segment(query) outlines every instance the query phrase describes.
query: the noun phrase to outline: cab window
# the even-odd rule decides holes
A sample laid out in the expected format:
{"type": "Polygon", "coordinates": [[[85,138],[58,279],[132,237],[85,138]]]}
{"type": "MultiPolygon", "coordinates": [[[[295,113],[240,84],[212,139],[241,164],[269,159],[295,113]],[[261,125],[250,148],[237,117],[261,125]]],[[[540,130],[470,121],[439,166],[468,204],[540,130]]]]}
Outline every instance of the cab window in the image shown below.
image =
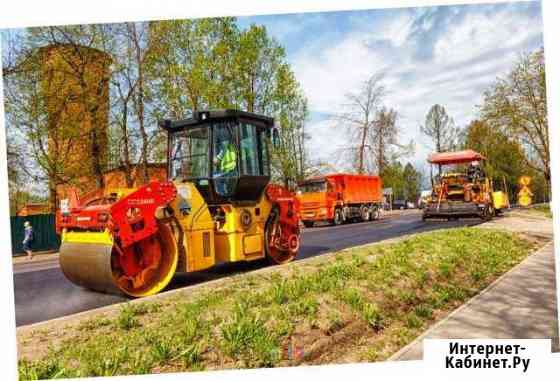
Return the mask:
{"type": "Polygon", "coordinates": [[[194,128],[175,133],[171,135],[170,168],[170,172],[171,178],[205,178],[209,177],[209,165],[208,160],[209,138],[207,128],[194,128]]]}
{"type": "Polygon", "coordinates": [[[243,175],[257,176],[261,174],[260,172],[258,156],[258,143],[256,126],[249,124],[241,123],[240,138],[241,167],[243,175]]]}
{"type": "Polygon", "coordinates": [[[302,184],[299,186],[299,190],[303,193],[311,193],[322,192],[326,192],[327,188],[327,185],[325,181],[320,181],[322,182],[314,182],[302,184]]]}

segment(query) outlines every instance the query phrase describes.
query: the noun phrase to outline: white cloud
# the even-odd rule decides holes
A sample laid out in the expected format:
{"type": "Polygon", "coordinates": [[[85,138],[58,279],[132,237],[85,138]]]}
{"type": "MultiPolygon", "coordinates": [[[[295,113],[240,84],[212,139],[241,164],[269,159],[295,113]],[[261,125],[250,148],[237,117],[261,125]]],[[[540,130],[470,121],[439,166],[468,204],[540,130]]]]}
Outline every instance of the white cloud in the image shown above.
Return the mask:
{"type": "MultiPolygon", "coordinates": [[[[312,112],[333,113],[340,112],[345,100],[345,94],[358,90],[361,82],[374,73],[385,72],[385,86],[390,91],[384,102],[399,111],[403,141],[414,140],[417,149],[412,161],[418,163],[424,162],[429,150],[427,146],[429,142],[420,133],[419,126],[424,123],[425,116],[432,104],[439,103],[445,106],[458,125],[463,126],[477,116],[477,105],[481,104],[483,90],[492,84],[496,77],[506,75],[521,53],[538,48],[541,44],[542,24],[538,15],[520,11],[524,9],[505,5],[493,7],[494,11],[479,12],[477,5],[455,8],[445,16],[453,19],[436,22],[436,9],[428,9],[421,12],[402,11],[391,13],[392,17],[373,23],[365,17],[357,17],[352,21],[353,28],[339,41],[317,40],[290,60],[296,74],[309,100],[309,107],[312,112]],[[433,56],[418,58],[418,48],[429,51],[433,45],[433,56]],[[423,32],[413,29],[414,22],[421,20],[417,25],[423,32]],[[412,30],[424,36],[415,35],[412,30]]],[[[313,158],[326,159],[336,164],[337,153],[347,140],[345,131],[332,127],[333,122],[312,120],[308,128],[311,138],[309,146],[313,158]]]]}

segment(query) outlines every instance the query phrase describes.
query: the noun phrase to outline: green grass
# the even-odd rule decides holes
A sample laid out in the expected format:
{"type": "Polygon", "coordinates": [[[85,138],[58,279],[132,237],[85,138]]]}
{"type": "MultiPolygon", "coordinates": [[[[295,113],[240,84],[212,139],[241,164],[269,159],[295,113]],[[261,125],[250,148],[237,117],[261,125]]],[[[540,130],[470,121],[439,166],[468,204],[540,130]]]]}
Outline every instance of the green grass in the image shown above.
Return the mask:
{"type": "MultiPolygon", "coordinates": [[[[335,361],[342,352],[346,359],[350,353],[357,361],[376,361],[385,359],[412,340],[438,319],[477,293],[499,276],[526,257],[534,248],[532,244],[512,234],[487,229],[462,228],[419,235],[397,243],[376,245],[343,251],[334,255],[287,267],[279,266],[270,273],[247,275],[210,290],[185,292],[188,299],[166,299],[166,303],[129,303],[120,308],[114,315],[88,319],[68,330],[69,336],[34,360],[19,360],[20,379],[119,375],[211,369],[287,366],[298,364],[285,356],[287,346],[294,342],[304,349],[306,363],[315,364],[335,361]],[[314,348],[315,343],[327,340],[335,334],[338,340],[336,345],[314,348]]],[[[40,340],[28,345],[40,345],[40,340]]]]}
{"type": "Polygon", "coordinates": [[[532,206],[530,210],[537,212],[540,214],[541,214],[548,218],[552,218],[553,217],[551,209],[549,204],[539,204],[539,205],[532,206]]]}

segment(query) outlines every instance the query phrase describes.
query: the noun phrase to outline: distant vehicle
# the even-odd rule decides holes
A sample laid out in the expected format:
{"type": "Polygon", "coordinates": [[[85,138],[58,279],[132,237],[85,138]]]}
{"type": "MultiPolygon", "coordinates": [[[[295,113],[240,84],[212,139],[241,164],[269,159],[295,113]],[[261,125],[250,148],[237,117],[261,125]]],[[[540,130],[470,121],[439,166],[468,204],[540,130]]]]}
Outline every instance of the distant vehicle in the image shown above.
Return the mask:
{"type": "Polygon", "coordinates": [[[413,202],[409,201],[406,202],[407,209],[415,209],[416,207],[416,206],[413,202]]]}
{"type": "Polygon", "coordinates": [[[400,210],[408,209],[408,202],[405,200],[394,200],[393,203],[393,209],[400,210]]]}
{"type": "Polygon", "coordinates": [[[312,227],[315,222],[324,221],[336,225],[352,220],[362,221],[377,220],[380,216],[383,199],[381,178],[377,176],[346,174],[330,174],[324,176],[309,178],[299,183],[297,195],[301,208],[300,216],[305,227],[312,227]]]}
{"type": "Polygon", "coordinates": [[[419,209],[423,209],[429,201],[432,195],[432,190],[422,190],[421,193],[417,203],[419,209]]]}
{"type": "Polygon", "coordinates": [[[486,157],[472,150],[465,151],[433,153],[427,160],[432,166],[432,194],[424,208],[422,219],[437,218],[456,219],[460,217],[478,217],[485,220],[489,220],[501,210],[509,206],[506,190],[502,191],[494,191],[493,182],[486,174],[482,164],[486,157]],[[433,176],[433,166],[438,166],[438,174],[433,176]],[[441,170],[444,166],[450,170],[447,172],[441,170]]]}

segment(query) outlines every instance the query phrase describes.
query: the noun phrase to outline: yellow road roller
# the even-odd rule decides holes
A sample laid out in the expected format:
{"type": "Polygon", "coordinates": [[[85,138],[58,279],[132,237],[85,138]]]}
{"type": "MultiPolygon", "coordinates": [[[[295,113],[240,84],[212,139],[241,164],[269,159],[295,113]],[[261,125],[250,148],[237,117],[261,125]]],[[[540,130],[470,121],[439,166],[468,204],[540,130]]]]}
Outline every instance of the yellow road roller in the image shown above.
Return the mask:
{"type": "Polygon", "coordinates": [[[137,189],[109,189],[97,198],[81,201],[73,190],[61,204],[57,227],[61,234],[60,266],[67,279],[80,286],[102,292],[125,294],[134,297],[143,297],[157,293],[166,287],[177,272],[195,272],[226,262],[250,261],[266,258],[276,265],[294,260],[299,248],[299,204],[294,194],[284,187],[271,183],[271,146],[277,139],[273,118],[236,110],[195,111],[191,118],[183,120],[164,120],[158,124],[168,134],[168,180],[164,182],[153,181],[137,189]]]}

